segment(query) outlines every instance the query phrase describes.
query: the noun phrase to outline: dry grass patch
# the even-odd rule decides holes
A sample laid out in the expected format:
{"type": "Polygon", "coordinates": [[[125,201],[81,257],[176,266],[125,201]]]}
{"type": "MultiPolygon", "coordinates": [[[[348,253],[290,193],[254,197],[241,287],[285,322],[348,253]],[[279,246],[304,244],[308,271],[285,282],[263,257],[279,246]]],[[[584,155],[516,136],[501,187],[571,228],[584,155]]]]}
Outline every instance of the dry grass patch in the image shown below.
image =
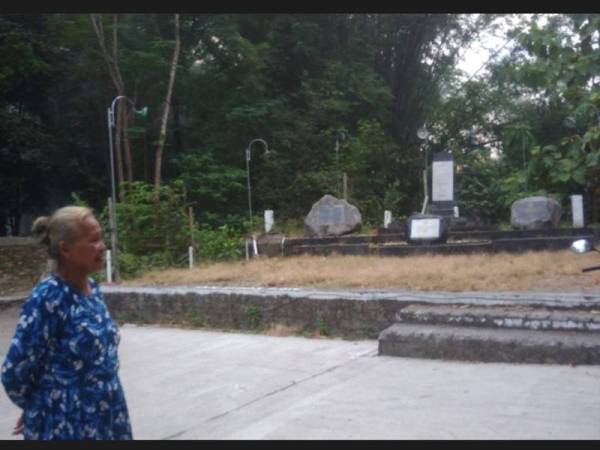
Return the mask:
{"type": "Polygon", "coordinates": [[[301,326],[292,326],[281,324],[272,324],[269,328],[264,331],[263,334],[274,336],[282,337],[289,336],[297,336],[301,334],[303,330],[301,326]]]}
{"type": "Polygon", "coordinates": [[[418,290],[473,291],[496,290],[551,290],[555,291],[600,290],[600,271],[581,273],[583,267],[600,264],[600,258],[594,253],[575,255],[569,251],[543,251],[520,254],[428,255],[400,257],[352,256],[305,256],[278,258],[261,258],[248,261],[224,262],[202,265],[192,269],[174,269],[150,272],[141,277],[127,282],[132,285],[152,284],[165,285],[186,284],[254,286],[345,288],[392,288],[418,290]]]}

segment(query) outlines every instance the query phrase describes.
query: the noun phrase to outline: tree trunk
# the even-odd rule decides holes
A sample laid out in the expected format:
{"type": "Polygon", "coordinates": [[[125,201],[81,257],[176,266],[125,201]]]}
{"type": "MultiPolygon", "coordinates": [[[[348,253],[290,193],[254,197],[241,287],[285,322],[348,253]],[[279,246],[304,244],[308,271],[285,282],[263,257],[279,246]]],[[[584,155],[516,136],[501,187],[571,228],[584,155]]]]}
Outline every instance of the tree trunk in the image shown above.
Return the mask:
{"type": "Polygon", "coordinates": [[[161,183],[161,174],[163,151],[166,138],[166,130],[169,113],[170,104],[171,100],[180,48],[179,18],[179,14],[175,14],[175,36],[176,40],[172,63],[171,64],[170,76],[166,98],[164,105],[163,113],[158,143],[155,155],[155,176],[154,183],[157,191],[161,183]]]}
{"type": "MultiPolygon", "coordinates": [[[[118,63],[117,53],[118,47],[118,35],[117,31],[118,17],[117,13],[113,17],[112,40],[111,52],[108,50],[103,27],[102,18],[91,13],[90,18],[97,38],[101,53],[106,64],[112,81],[116,89],[118,96],[125,95],[125,87],[121,75],[118,63]]],[[[119,199],[123,199],[122,183],[125,179],[123,163],[124,158],[127,166],[127,181],[132,181],[132,175],[133,171],[129,139],[126,130],[127,125],[126,118],[122,111],[123,107],[127,112],[127,105],[121,104],[115,106],[118,111],[115,121],[115,131],[114,135],[118,180],[118,184],[119,199]],[[123,145],[125,148],[125,159],[123,156],[123,145]]]]}
{"type": "Polygon", "coordinates": [[[118,184],[119,200],[123,202],[123,185],[124,177],[123,162],[122,139],[123,129],[121,125],[123,116],[123,108],[119,107],[117,109],[117,117],[115,121],[116,128],[115,137],[115,148],[117,168],[118,184]]]}
{"type": "Polygon", "coordinates": [[[131,152],[130,143],[128,135],[129,111],[129,107],[124,103],[120,106],[124,109],[123,112],[122,119],[123,141],[125,159],[126,167],[126,180],[128,184],[127,192],[131,192],[131,184],[133,181],[133,165],[131,152]]]}
{"type": "Polygon", "coordinates": [[[176,154],[183,152],[183,142],[182,138],[181,127],[180,104],[177,97],[175,95],[173,98],[173,129],[174,145],[176,154]]]}

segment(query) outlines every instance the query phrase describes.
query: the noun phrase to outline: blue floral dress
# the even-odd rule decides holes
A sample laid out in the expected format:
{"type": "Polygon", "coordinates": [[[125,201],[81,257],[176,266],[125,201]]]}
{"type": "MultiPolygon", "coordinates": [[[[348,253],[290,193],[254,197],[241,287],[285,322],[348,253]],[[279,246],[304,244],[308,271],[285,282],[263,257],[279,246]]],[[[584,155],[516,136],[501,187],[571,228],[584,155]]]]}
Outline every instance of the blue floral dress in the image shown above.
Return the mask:
{"type": "Polygon", "coordinates": [[[133,439],[127,406],[118,374],[118,362],[117,349],[120,338],[117,327],[110,316],[97,283],[90,279],[92,294],[85,295],[72,287],[56,275],[51,275],[37,285],[24,305],[2,369],[2,382],[9,398],[24,411],[24,439],[133,439]]]}

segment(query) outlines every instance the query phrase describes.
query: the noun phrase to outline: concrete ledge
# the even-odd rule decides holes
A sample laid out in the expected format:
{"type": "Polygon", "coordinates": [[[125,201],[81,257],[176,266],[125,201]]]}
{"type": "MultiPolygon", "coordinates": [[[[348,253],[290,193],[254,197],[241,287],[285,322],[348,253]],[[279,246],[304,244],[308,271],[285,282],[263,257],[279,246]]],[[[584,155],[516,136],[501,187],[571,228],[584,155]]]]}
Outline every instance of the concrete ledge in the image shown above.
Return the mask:
{"type": "Polygon", "coordinates": [[[544,293],[503,293],[477,292],[461,293],[439,292],[418,292],[394,290],[336,290],[289,288],[214,287],[204,286],[134,287],[114,286],[102,286],[112,316],[117,320],[146,323],[180,323],[195,326],[231,329],[258,329],[278,324],[310,330],[318,329],[321,333],[351,338],[367,338],[376,339],[381,331],[394,323],[398,312],[409,305],[474,305],[490,307],[495,306],[537,306],[568,310],[573,309],[583,310],[600,309],[600,293],[591,294],[581,293],[562,294],[544,293]]]}
{"type": "Polygon", "coordinates": [[[383,331],[379,338],[379,355],[470,361],[557,364],[600,364],[600,335],[596,333],[565,331],[549,331],[533,332],[525,330],[514,330],[466,327],[457,327],[414,324],[394,324],[383,331]]]}
{"type": "Polygon", "coordinates": [[[516,308],[448,306],[433,306],[414,305],[401,309],[397,316],[398,321],[431,325],[469,326],[511,329],[551,330],[600,332],[600,311],[594,311],[550,310],[542,308],[537,309],[522,307],[516,308]]]}
{"type": "Polygon", "coordinates": [[[22,305],[24,302],[28,297],[28,295],[24,295],[22,296],[18,296],[0,297],[0,311],[16,306],[22,305]]]}
{"type": "Polygon", "coordinates": [[[132,289],[118,292],[105,289],[105,296],[111,313],[116,320],[146,323],[179,323],[195,326],[228,329],[257,330],[276,324],[307,330],[317,330],[324,335],[334,335],[350,338],[369,338],[376,339],[381,330],[392,323],[399,305],[392,300],[372,301],[368,299],[349,299],[330,297],[313,298],[293,295],[283,292],[273,292],[268,295],[257,292],[245,293],[219,290],[199,292],[188,290],[167,290],[151,292],[132,289]]]}
{"type": "Polygon", "coordinates": [[[415,244],[410,244],[394,242],[384,243],[380,242],[362,243],[344,243],[340,240],[327,243],[292,245],[286,244],[283,249],[283,255],[299,255],[303,254],[325,256],[333,254],[346,255],[399,256],[405,256],[419,254],[460,254],[508,252],[513,253],[521,253],[529,251],[560,250],[567,250],[575,239],[594,239],[594,234],[580,234],[571,236],[532,237],[505,238],[467,242],[451,242],[435,244],[431,243],[415,244]]]}

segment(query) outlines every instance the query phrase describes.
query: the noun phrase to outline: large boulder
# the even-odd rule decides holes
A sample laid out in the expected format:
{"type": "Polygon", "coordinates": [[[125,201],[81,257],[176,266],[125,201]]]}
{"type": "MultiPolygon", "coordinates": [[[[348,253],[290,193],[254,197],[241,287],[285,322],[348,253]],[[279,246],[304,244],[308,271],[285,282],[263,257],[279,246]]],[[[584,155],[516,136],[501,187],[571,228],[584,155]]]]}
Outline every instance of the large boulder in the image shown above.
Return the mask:
{"type": "Polygon", "coordinates": [[[329,236],[338,236],[350,233],[358,229],[362,226],[362,217],[357,207],[350,204],[346,201],[327,194],[323,196],[320,200],[314,203],[309,213],[304,220],[305,228],[305,233],[310,236],[322,237],[329,236]]]}
{"type": "Polygon", "coordinates": [[[558,227],[562,212],[560,204],[554,199],[542,196],[534,196],[521,199],[513,203],[511,207],[511,225],[514,229],[521,230],[532,230],[558,227]]]}

